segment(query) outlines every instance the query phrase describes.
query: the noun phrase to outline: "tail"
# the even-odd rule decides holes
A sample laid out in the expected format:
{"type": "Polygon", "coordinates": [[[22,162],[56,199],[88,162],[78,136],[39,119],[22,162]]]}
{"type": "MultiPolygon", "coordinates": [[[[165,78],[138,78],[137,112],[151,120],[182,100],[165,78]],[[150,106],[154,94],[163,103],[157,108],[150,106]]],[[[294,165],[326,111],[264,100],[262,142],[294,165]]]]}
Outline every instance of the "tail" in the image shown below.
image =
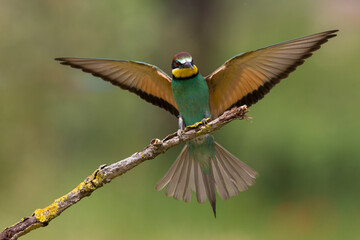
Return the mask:
{"type": "Polygon", "coordinates": [[[191,199],[191,189],[196,192],[197,199],[199,203],[204,203],[208,197],[214,213],[216,218],[216,202],[215,187],[221,199],[226,200],[232,196],[236,196],[240,192],[248,189],[248,186],[254,185],[257,172],[234,156],[216,142],[214,142],[215,154],[215,158],[210,163],[210,171],[203,171],[198,161],[196,161],[190,156],[188,145],[185,145],[178,157],[167,173],[165,175],[156,185],[156,190],[161,190],[167,185],[165,192],[166,196],[173,197],[178,200],[183,200],[188,203],[191,199]]]}

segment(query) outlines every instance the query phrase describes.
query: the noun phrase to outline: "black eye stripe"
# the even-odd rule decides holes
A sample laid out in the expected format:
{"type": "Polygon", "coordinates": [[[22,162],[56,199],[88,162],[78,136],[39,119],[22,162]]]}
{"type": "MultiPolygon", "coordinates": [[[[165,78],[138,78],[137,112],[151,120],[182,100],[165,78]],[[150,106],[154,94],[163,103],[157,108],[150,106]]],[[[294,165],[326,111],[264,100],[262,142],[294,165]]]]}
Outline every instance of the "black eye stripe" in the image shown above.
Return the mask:
{"type": "Polygon", "coordinates": [[[178,68],[181,64],[179,61],[175,60],[172,65],[172,67],[173,69],[178,68]]]}

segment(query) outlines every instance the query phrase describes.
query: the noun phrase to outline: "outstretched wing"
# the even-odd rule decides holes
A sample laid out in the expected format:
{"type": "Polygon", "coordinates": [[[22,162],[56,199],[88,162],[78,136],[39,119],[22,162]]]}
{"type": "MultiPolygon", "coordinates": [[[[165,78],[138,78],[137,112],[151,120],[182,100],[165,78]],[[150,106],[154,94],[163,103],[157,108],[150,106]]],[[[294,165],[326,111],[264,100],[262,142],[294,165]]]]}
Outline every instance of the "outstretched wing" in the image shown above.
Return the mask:
{"type": "Polygon", "coordinates": [[[304,62],[305,59],[311,56],[313,51],[317,50],[324,43],[330,38],[334,37],[337,30],[332,30],[288,41],[257,50],[249,52],[236,56],[228,61],[214,72],[206,78],[209,89],[209,101],[212,117],[216,117],[228,109],[245,104],[249,106],[261,99],[269,92],[271,88],[285,78],[300,65],[304,62]]]}
{"type": "Polygon", "coordinates": [[[81,69],[85,72],[89,72],[93,75],[120,87],[123,89],[128,90],[138,95],[145,100],[153,104],[163,108],[178,117],[178,109],[173,96],[171,88],[171,78],[158,68],[152,65],[139,62],[103,59],[81,58],[55,58],[62,64],[81,69]]]}

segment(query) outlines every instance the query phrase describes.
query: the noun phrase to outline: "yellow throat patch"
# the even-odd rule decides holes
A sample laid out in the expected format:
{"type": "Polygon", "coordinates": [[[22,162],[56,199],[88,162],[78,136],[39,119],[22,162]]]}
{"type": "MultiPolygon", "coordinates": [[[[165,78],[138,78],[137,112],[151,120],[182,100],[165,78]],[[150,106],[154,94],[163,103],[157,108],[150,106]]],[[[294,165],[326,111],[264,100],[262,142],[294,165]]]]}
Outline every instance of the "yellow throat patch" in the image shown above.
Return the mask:
{"type": "Polygon", "coordinates": [[[193,64],[193,69],[189,68],[181,68],[183,69],[177,68],[172,70],[172,73],[175,78],[187,78],[197,74],[198,72],[198,68],[194,65],[193,64]]]}

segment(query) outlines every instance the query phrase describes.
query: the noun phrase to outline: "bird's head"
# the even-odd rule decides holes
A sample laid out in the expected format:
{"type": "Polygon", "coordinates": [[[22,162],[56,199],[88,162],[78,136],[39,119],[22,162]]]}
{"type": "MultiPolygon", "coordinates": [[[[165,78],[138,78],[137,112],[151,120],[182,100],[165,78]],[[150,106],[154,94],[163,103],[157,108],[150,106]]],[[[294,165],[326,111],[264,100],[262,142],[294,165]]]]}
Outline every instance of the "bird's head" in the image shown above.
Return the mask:
{"type": "Polygon", "coordinates": [[[172,63],[172,74],[174,78],[188,78],[194,76],[198,73],[198,69],[194,64],[192,57],[189,53],[185,52],[181,52],[176,54],[173,58],[172,63]]]}

